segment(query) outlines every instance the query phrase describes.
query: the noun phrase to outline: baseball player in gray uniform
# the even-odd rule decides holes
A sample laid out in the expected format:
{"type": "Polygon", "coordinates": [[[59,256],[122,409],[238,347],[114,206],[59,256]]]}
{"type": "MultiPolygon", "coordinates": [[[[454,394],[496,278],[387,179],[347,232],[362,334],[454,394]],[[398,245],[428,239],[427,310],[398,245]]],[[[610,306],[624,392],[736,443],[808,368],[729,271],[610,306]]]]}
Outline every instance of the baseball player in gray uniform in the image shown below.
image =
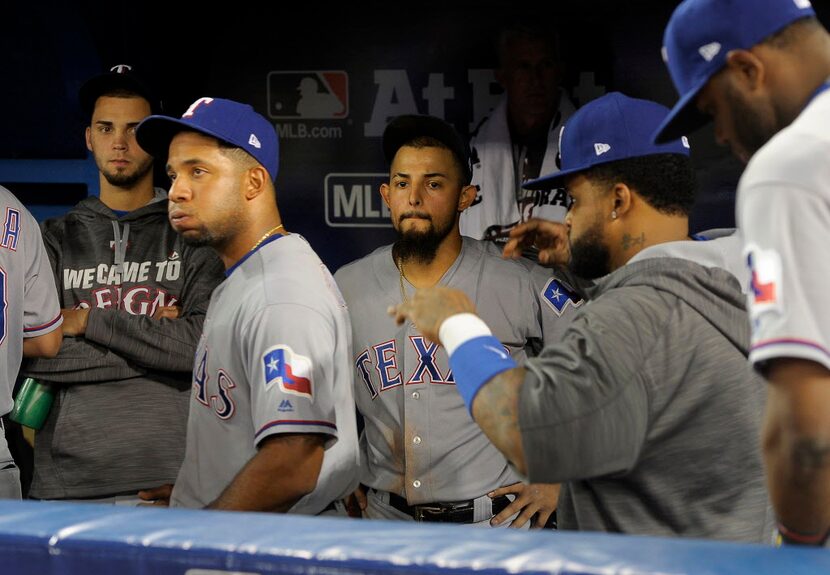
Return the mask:
{"type": "Polygon", "coordinates": [[[444,349],[424,337],[410,324],[397,328],[386,313],[387,307],[408,299],[416,288],[437,284],[456,287],[471,295],[482,315],[488,318],[506,352],[521,362],[534,347],[558,339],[581,300],[544,268],[503,259],[491,243],[460,236],[457,218],[476,196],[470,180],[466,146],[452,127],[432,116],[401,116],[388,125],[383,137],[383,149],[390,164],[390,180],[380,188],[399,235],[399,240],[339,269],[335,277],[349,305],[354,336],[353,368],[356,402],[366,424],[362,436],[362,483],[369,488],[364,506],[367,517],[481,524],[500,524],[513,515],[515,527],[527,524],[544,525],[556,506],[558,487],[551,485],[527,485],[474,423],[457,393],[444,349]],[[514,504],[505,494],[517,494],[514,504]]]}
{"type": "Polygon", "coordinates": [[[826,447],[830,431],[830,298],[825,294],[830,265],[822,254],[828,245],[830,209],[830,89],[830,35],[818,20],[808,0],[688,0],[677,7],[664,33],[664,57],[681,97],[655,137],[663,140],[681,131],[690,131],[713,119],[716,137],[747,165],[738,186],[737,215],[751,287],[748,300],[753,334],[749,360],[770,382],[764,433],[764,454],[770,494],[777,513],[779,540],[794,544],[826,546],[830,532],[830,450],[826,447]]]}
{"type": "MultiPolygon", "coordinates": [[[[0,186],[0,207],[4,216],[0,233],[0,285],[2,308],[0,319],[0,370],[5,380],[0,386],[0,414],[8,414],[13,407],[12,390],[23,357],[53,357],[58,353],[62,339],[61,325],[63,321],[60,311],[54,279],[37,222],[30,213],[10,191],[0,186]]],[[[10,453],[4,434],[0,433],[0,498],[21,499],[21,487],[18,470],[10,453]]]]}
{"type": "MultiPolygon", "coordinates": [[[[162,154],[169,149],[168,170],[172,183],[169,193],[171,224],[190,243],[212,245],[226,265],[226,280],[214,290],[196,354],[185,458],[170,497],[171,506],[316,514],[334,510],[334,504],[356,488],[359,459],[351,378],[351,331],[347,309],[328,270],[301,236],[287,233],[280,219],[273,183],[278,168],[278,140],[272,125],[249,106],[228,100],[200,97],[180,119],[153,115],[140,124],[137,134],[141,147],[162,154]]],[[[146,496],[164,499],[168,490],[159,490],[146,496]]]]}

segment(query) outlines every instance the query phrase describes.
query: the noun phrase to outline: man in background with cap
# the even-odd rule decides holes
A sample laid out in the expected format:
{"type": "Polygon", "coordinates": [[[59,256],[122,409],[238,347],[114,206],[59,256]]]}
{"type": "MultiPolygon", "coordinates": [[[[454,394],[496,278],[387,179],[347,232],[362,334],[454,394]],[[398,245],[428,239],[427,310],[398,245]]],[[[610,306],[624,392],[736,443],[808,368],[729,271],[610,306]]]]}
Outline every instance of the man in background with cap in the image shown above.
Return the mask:
{"type": "Polygon", "coordinates": [[[738,186],[737,220],[753,285],[748,299],[752,330],[749,361],[770,383],[764,431],[764,454],[771,497],[778,516],[780,539],[794,544],[825,545],[830,533],[830,300],[825,293],[830,271],[830,260],[817,256],[830,244],[830,90],[830,36],[818,20],[808,0],[686,0],[674,11],[664,34],[664,57],[681,98],[655,136],[662,141],[699,127],[713,119],[717,142],[731,147],[734,154],[748,164],[738,186]]]}
{"type": "Polygon", "coordinates": [[[64,216],[43,222],[43,237],[54,268],[64,321],[64,339],[57,358],[32,361],[22,369],[25,374],[57,386],[58,392],[45,425],[35,436],[34,473],[30,494],[32,498],[137,503],[139,490],[173,480],[183,458],[192,361],[211,290],[222,280],[222,264],[211,250],[189,247],[175,234],[168,221],[165,191],[153,188],[153,159],[136,143],[135,132],[138,123],[159,107],[157,99],[129,66],[116,66],[109,72],[91,79],[80,89],[80,104],[90,120],[85,139],[100,172],[100,196],[88,196],[64,216]]]}
{"type": "Polygon", "coordinates": [[[521,362],[545,343],[557,342],[581,300],[543,268],[503,259],[488,243],[459,234],[459,216],[475,198],[475,187],[470,184],[469,157],[465,143],[451,125],[431,116],[399,116],[388,125],[383,136],[383,149],[390,168],[389,181],[379,189],[399,236],[397,241],[339,269],[335,277],[345,296],[352,319],[354,350],[354,394],[365,424],[362,436],[362,483],[370,489],[357,494],[367,517],[373,518],[497,525],[512,521],[512,526],[544,526],[557,506],[558,485],[527,485],[474,423],[455,389],[445,350],[427,340],[409,323],[397,328],[385,313],[388,306],[407,301],[415,289],[436,285],[453,286],[470,295],[499,337],[499,347],[521,362]],[[518,496],[512,503],[508,493],[518,496]]]}
{"type": "Polygon", "coordinates": [[[226,279],[212,295],[195,359],[185,458],[171,494],[169,485],[142,494],[149,499],[169,499],[172,506],[251,511],[268,511],[310,514],[346,512],[339,501],[355,489],[359,462],[351,372],[351,330],[347,308],[330,273],[304,239],[285,230],[277,205],[274,184],[278,167],[278,139],[273,126],[250,106],[218,98],[199,98],[180,119],[153,115],[140,124],[137,135],[142,146],[159,156],[169,150],[167,172],[171,179],[169,217],[174,228],[189,245],[212,247],[224,262],[226,279]]]}
{"type": "Polygon", "coordinates": [[[671,255],[675,244],[688,242],[688,215],[694,200],[694,179],[686,145],[679,139],[656,147],[650,137],[669,110],[658,104],[611,93],[584,106],[565,125],[561,142],[561,172],[526,184],[533,187],[566,185],[572,201],[566,220],[570,271],[596,283],[588,290],[589,302],[576,315],[559,344],[548,346],[522,368],[498,349],[487,325],[475,313],[475,307],[463,293],[442,288],[421,291],[393,311],[398,321],[412,320],[425,336],[446,346],[459,392],[488,437],[531,481],[564,482],[558,510],[560,528],[767,542],[771,537],[772,523],[757,445],[765,390],[744,359],[749,337],[741,285],[728,271],[671,255]]]}

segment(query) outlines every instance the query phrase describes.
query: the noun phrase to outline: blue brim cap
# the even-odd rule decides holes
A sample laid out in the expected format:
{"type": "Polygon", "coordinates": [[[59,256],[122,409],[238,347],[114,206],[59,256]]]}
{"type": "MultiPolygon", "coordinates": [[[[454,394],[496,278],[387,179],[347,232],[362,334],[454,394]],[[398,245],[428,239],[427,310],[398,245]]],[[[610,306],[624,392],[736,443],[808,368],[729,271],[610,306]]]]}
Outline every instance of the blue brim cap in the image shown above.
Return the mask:
{"type": "Polygon", "coordinates": [[[560,171],[524,183],[523,187],[529,189],[547,189],[561,186],[567,176],[590,169],[595,166],[620,160],[662,154],[690,155],[688,140],[684,136],[664,144],[653,144],[652,134],[669,112],[668,108],[652,101],[632,98],[618,92],[612,92],[587,104],[578,110],[564,125],[560,134],[560,171]]]}
{"type": "Polygon", "coordinates": [[[174,136],[181,131],[188,130],[202,133],[244,150],[260,163],[268,172],[272,180],[275,180],[278,172],[278,137],[271,123],[258,113],[249,105],[225,99],[204,97],[194,102],[180,118],[160,115],[149,116],[140,123],[136,132],[136,137],[140,146],[153,156],[162,157],[167,155],[170,143],[174,136]]]}
{"type": "Polygon", "coordinates": [[[654,131],[653,140],[658,143],[665,142],[691,132],[705,125],[711,119],[697,111],[695,100],[710,78],[724,67],[728,53],[733,50],[750,48],[799,19],[816,16],[809,0],[685,0],[674,11],[665,30],[663,56],[680,98],[661,125],[654,131]]]}

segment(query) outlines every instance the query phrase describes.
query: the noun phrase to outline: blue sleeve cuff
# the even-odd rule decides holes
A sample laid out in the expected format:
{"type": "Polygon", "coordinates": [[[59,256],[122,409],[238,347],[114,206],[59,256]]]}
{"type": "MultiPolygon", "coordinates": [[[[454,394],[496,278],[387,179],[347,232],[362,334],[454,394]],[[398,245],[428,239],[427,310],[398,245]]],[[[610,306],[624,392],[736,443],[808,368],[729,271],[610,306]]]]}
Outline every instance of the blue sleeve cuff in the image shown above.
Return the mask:
{"type": "Polygon", "coordinates": [[[489,335],[474,338],[460,345],[452,354],[448,360],[455,379],[457,389],[471,414],[472,412],[472,403],[479,390],[492,378],[504,371],[517,367],[517,363],[511,358],[499,340],[493,336],[489,335]]]}

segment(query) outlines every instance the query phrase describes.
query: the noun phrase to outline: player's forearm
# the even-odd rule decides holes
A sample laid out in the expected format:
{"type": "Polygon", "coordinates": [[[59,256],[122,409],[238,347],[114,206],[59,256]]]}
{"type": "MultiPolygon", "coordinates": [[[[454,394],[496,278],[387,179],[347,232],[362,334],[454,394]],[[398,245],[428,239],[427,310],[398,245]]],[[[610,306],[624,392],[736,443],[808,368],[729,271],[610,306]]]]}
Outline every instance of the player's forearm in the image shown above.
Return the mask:
{"type": "Polygon", "coordinates": [[[825,406],[830,405],[830,372],[815,363],[799,360],[777,360],[766,374],[770,382],[764,430],[764,453],[770,496],[780,523],[786,528],[798,534],[820,537],[830,529],[830,411],[825,406]]]}
{"type": "Polygon", "coordinates": [[[41,357],[46,357],[51,358],[56,356],[60,349],[63,337],[61,328],[60,327],[48,333],[34,337],[23,339],[23,356],[28,358],[41,357]]]}
{"type": "Polygon", "coordinates": [[[322,464],[324,450],[322,440],[313,435],[297,435],[291,434],[284,437],[274,436],[265,439],[257,453],[236,476],[215,501],[208,505],[208,509],[243,511],[286,512],[304,496],[314,490],[322,464]]]}
{"type": "Polygon", "coordinates": [[[193,359],[205,316],[200,314],[176,319],[164,319],[156,320],[148,316],[140,315],[132,315],[122,310],[97,310],[90,310],[86,331],[85,338],[104,346],[128,360],[146,368],[165,371],[191,371],[193,367],[193,359]]]}
{"type": "Polygon", "coordinates": [[[770,441],[768,437],[766,443],[765,458],[770,494],[779,522],[788,529],[807,536],[823,537],[830,527],[830,442],[808,438],[777,440],[770,441]]]}
{"type": "Polygon", "coordinates": [[[481,388],[473,402],[472,414],[476,422],[488,438],[522,474],[526,474],[526,463],[518,421],[518,406],[520,391],[525,372],[524,368],[514,368],[497,375],[481,388]]]}
{"type": "Polygon", "coordinates": [[[127,379],[145,375],[146,371],[104,348],[81,338],[63,338],[59,352],[54,358],[39,358],[26,361],[21,367],[21,373],[26,376],[62,384],[91,383],[103,383],[127,379]]]}

